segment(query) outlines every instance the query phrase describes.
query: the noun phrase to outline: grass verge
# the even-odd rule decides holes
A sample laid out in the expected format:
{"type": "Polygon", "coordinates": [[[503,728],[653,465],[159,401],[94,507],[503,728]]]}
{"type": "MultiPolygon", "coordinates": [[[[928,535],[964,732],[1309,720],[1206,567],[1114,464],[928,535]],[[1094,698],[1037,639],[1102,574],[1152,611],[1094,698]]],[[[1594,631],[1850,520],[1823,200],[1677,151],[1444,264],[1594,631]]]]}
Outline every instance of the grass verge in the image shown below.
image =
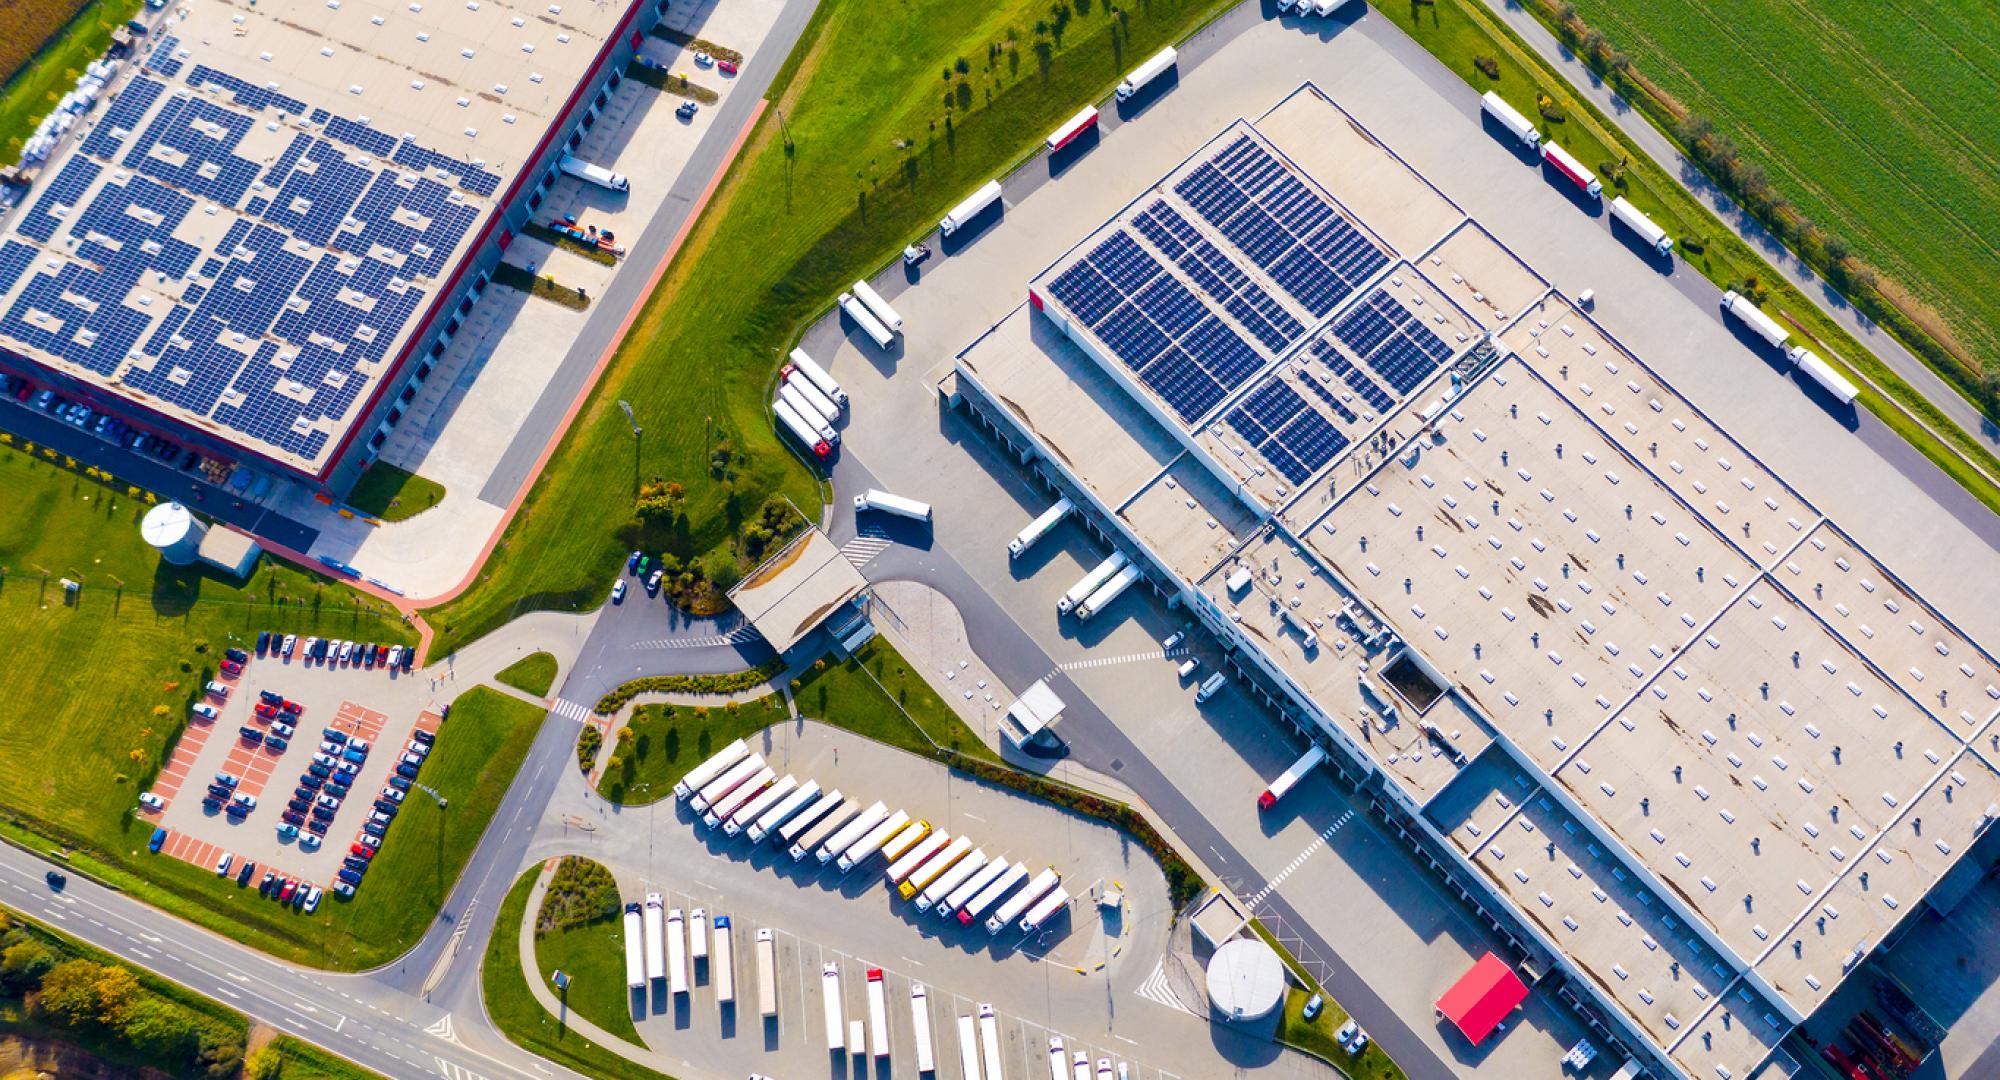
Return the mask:
{"type": "Polygon", "coordinates": [[[1348,1021],[1349,1015],[1306,971],[1261,923],[1253,919],[1249,925],[1284,961],[1297,985],[1289,986],[1277,1034],[1278,1042],[1325,1061],[1356,1080],[1404,1080],[1405,1074],[1372,1040],[1362,1054],[1354,1055],[1341,1048],[1336,1038],[1337,1030],[1348,1021]],[[1310,1022],[1303,1017],[1303,1006],[1314,993],[1322,994],[1324,1003],[1322,1012],[1310,1022]]]}
{"type": "Polygon", "coordinates": [[[791,685],[800,711],[839,727],[928,756],[936,756],[938,749],[1000,765],[1001,757],[962,721],[958,715],[885,639],[878,637],[863,646],[852,660],[846,662],[820,661],[791,685]]]}
{"type": "Polygon", "coordinates": [[[625,980],[621,906],[615,883],[602,865],[573,856],[564,858],[551,882],[537,919],[535,950],[540,976],[553,988],[553,973],[559,969],[571,979],[569,987],[555,993],[577,1015],[618,1037],[644,1046],[631,1016],[630,993],[625,980]]]}
{"type": "Polygon", "coordinates": [[[523,268],[502,262],[494,271],[494,282],[574,310],[586,310],[592,302],[584,288],[562,285],[547,275],[532,274],[523,268]]]}
{"type": "Polygon", "coordinates": [[[347,497],[348,505],[358,511],[386,522],[399,522],[409,519],[439,504],[446,496],[446,488],[437,482],[379,460],[367,468],[347,497]]]}
{"type": "Polygon", "coordinates": [[[652,703],[638,705],[621,731],[598,784],[599,793],[611,802],[641,806],[670,797],[673,785],[694,766],[722,747],[790,717],[781,696],[773,693],[747,703],[700,707],[652,703]]]}
{"type": "Polygon", "coordinates": [[[64,94],[71,90],[89,64],[101,57],[110,45],[113,31],[138,14],[143,0],[92,0],[80,4],[72,0],[30,0],[7,7],[8,28],[0,55],[5,55],[6,81],[0,88],[0,161],[17,162],[24,143],[64,94]]]}
{"type": "Polygon", "coordinates": [[[489,1017],[509,1039],[522,1048],[586,1075],[623,1080],[671,1080],[665,1075],[633,1063],[569,1030],[535,1001],[521,966],[518,931],[525,917],[528,899],[540,869],[532,867],[514,884],[500,906],[481,969],[482,993],[489,1017]]]}
{"type": "Polygon", "coordinates": [[[546,652],[537,652],[524,657],[495,675],[497,681],[536,697],[546,698],[558,673],[558,662],[554,656],[546,652]]]}

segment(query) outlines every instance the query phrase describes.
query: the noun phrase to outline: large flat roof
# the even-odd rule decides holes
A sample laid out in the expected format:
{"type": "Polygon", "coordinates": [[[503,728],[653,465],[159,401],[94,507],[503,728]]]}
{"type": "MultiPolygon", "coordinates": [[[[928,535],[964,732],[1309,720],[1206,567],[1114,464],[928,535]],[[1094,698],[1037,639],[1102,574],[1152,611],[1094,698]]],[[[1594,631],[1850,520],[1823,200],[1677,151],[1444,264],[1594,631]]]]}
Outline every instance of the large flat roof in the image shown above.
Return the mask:
{"type": "Polygon", "coordinates": [[[813,525],[729,591],[729,599],[774,650],[782,653],[807,636],[843,605],[859,596],[867,588],[867,581],[825,533],[813,525]]]}
{"type": "Polygon", "coordinates": [[[142,42],[143,61],[125,63],[97,109],[43,166],[41,180],[0,228],[0,346],[255,454],[309,473],[323,474],[497,206],[635,1],[552,3],[494,0],[396,4],[349,0],[259,6],[189,0],[142,42]]]}

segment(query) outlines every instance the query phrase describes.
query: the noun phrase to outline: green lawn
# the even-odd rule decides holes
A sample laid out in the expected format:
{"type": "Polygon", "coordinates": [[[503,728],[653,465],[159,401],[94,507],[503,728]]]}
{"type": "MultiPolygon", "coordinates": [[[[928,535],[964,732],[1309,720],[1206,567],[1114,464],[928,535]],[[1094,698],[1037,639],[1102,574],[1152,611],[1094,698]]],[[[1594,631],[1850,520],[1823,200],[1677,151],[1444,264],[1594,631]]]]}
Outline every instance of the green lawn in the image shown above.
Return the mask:
{"type": "Polygon", "coordinates": [[[437,482],[378,460],[367,468],[347,497],[347,504],[356,511],[389,522],[403,521],[434,507],[446,497],[446,489],[437,482]]]}
{"type": "Polygon", "coordinates": [[[774,693],[739,706],[695,707],[650,703],[636,706],[628,725],[621,731],[599,783],[599,792],[609,801],[631,805],[643,805],[669,797],[673,786],[688,770],[712,754],[714,750],[789,718],[782,697],[774,693]]]}
{"type": "Polygon", "coordinates": [[[336,1055],[331,1054],[314,1045],[288,1035],[282,1035],[270,1042],[268,1052],[275,1054],[280,1062],[275,1080],[367,1080],[378,1075],[336,1055]]]}
{"type": "Polygon", "coordinates": [[[570,856],[559,869],[537,917],[536,958],[543,980],[553,988],[552,974],[559,969],[572,979],[567,990],[556,992],[574,1013],[618,1037],[643,1046],[631,1016],[630,993],[625,980],[622,911],[614,881],[601,865],[570,856]],[[559,897],[557,890],[566,877],[575,882],[587,877],[594,887],[559,897]]]}
{"type": "Polygon", "coordinates": [[[1251,928],[1275,950],[1291,970],[1295,981],[1287,990],[1287,996],[1277,1034],[1278,1041],[1331,1063],[1355,1080],[1404,1080],[1404,1072],[1372,1041],[1358,1058],[1341,1048],[1335,1036],[1340,1027],[1349,1019],[1346,1011],[1314,981],[1306,971],[1260,923],[1251,921],[1251,928]],[[1316,991],[1323,994],[1322,1012],[1311,1021],[1303,1019],[1304,1004],[1316,991]]]}
{"type": "MultiPolygon", "coordinates": [[[[482,993],[488,1015],[510,1041],[558,1064],[590,1076],[623,1080],[670,1080],[666,1075],[635,1065],[575,1033],[552,1017],[533,997],[520,963],[518,930],[526,914],[527,901],[540,868],[531,868],[514,884],[501,904],[481,968],[482,993]]],[[[622,966],[622,945],[618,962],[622,966]]]]}
{"type": "Polygon", "coordinates": [[[23,143],[64,94],[71,90],[88,65],[103,55],[110,43],[112,31],[140,12],[143,0],[29,0],[8,5],[7,29],[0,32],[0,52],[28,58],[19,69],[5,71],[6,83],[0,87],[0,159],[10,164],[18,160],[23,143]]]}
{"type": "Polygon", "coordinates": [[[537,652],[525,657],[495,675],[497,681],[537,697],[546,697],[558,673],[558,663],[554,656],[546,652],[537,652]]]}
{"type": "Polygon", "coordinates": [[[933,744],[996,763],[1001,760],[885,639],[878,636],[862,648],[852,662],[822,661],[793,683],[793,696],[801,714],[928,756],[933,744]]]}
{"type": "Polygon", "coordinates": [[[1136,59],[1191,30],[1234,0],[1154,0],[1113,13],[1103,2],[1069,8],[1060,42],[1038,37],[1034,26],[1051,11],[1042,0],[1009,0],[972,8],[939,0],[908,0],[899,4],[822,4],[773,90],[775,99],[690,239],[474,585],[461,597],[426,613],[446,652],[533,608],[580,610],[601,602],[628,550],[669,551],[681,559],[731,561],[731,539],[771,496],[784,496],[813,515],[820,486],[776,435],[766,406],[771,375],[800,330],[853,278],[883,264],[964,194],[1039,146],[1039,137],[1086,101],[1102,97],[1136,59]],[[643,531],[632,524],[635,487],[656,477],[687,489],[684,513],[643,531]],[[645,432],[637,456],[620,400],[629,402],[645,432]]]}

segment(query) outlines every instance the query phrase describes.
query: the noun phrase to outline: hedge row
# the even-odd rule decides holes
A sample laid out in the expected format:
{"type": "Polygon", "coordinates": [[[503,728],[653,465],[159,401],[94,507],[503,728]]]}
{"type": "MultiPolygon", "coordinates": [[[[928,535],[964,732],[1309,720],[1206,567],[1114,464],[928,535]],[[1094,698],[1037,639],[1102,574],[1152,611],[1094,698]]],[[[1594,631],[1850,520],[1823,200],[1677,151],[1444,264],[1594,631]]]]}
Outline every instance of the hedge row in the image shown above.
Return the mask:
{"type": "Polygon", "coordinates": [[[644,693],[668,693],[722,695],[738,693],[754,689],[767,683],[783,670],[783,661],[775,658],[756,667],[740,672],[716,675],[674,675],[647,677],[625,683],[604,695],[596,705],[595,711],[600,714],[613,715],[638,695],[644,693]]]}

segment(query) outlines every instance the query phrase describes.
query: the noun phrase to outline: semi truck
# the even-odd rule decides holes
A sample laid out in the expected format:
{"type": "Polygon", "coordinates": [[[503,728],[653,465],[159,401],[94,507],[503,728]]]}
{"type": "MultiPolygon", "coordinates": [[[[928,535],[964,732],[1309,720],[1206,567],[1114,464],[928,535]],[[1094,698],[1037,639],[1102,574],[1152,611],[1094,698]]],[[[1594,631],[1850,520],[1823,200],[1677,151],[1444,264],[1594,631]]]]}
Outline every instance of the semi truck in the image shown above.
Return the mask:
{"type": "Polygon", "coordinates": [[[1602,183],[1575,157],[1551,139],[1543,141],[1540,146],[1543,160],[1580,189],[1590,198],[1601,197],[1602,183]]]}
{"type": "Polygon", "coordinates": [[[1721,302],[1722,308],[1734,315],[1747,327],[1774,347],[1783,348],[1789,338],[1789,331],[1781,326],[1746,297],[1732,290],[1724,293],[1721,302]]]}
{"type": "Polygon", "coordinates": [[[894,339],[892,332],[860,301],[850,293],[842,292],[837,299],[840,309],[882,349],[890,349],[894,339]]]}
{"type": "Polygon", "coordinates": [[[884,843],[911,821],[907,812],[899,809],[873,826],[844,848],[837,851],[833,858],[837,871],[844,875],[876,855],[884,843]]]}
{"type": "Polygon", "coordinates": [[[972,843],[969,837],[960,836],[919,867],[896,887],[901,899],[912,900],[928,889],[969,853],[972,843]]]}
{"type": "Polygon", "coordinates": [[[975,220],[992,207],[1001,202],[1003,189],[997,180],[989,180],[970,196],[954,207],[940,220],[939,227],[942,235],[948,237],[967,224],[975,220]]]}
{"type": "Polygon", "coordinates": [[[839,790],[829,793],[783,827],[778,833],[779,843],[789,844],[788,851],[795,862],[801,860],[822,835],[829,833],[844,817],[843,809],[847,804],[839,790]]]}
{"type": "Polygon", "coordinates": [[[1620,195],[1611,202],[1611,212],[1614,219],[1633,231],[1640,239],[1660,255],[1668,255],[1673,247],[1673,242],[1664,229],[1620,195]]]}
{"type": "Polygon", "coordinates": [[[1024,916],[1034,904],[1060,884],[1060,874],[1052,868],[1046,868],[1025,886],[1010,897],[986,921],[985,926],[989,935],[997,935],[999,931],[1024,916]]]}
{"type": "Polygon", "coordinates": [[[1050,153],[1061,151],[1087,132],[1094,131],[1098,127],[1099,115],[1098,109],[1094,106],[1086,106],[1048,136],[1045,142],[1050,153]]]}
{"type": "Polygon", "coordinates": [[[647,982],[646,977],[643,936],[641,925],[640,904],[628,903],[625,908],[622,921],[628,989],[636,991],[644,988],[647,982]]]}
{"type": "Polygon", "coordinates": [[[962,1075],[965,1080],[981,1080],[981,1062],[976,1041],[974,1017],[967,1015],[960,1015],[957,1022],[962,1075]]]}
{"type": "Polygon", "coordinates": [[[689,806],[696,814],[705,814],[715,802],[748,781],[766,766],[761,754],[752,753],[735,764],[711,781],[690,799],[689,806]]]}
{"type": "Polygon", "coordinates": [[[824,460],[830,457],[833,451],[833,444],[819,436],[818,426],[807,422],[792,405],[781,396],[773,401],[773,413],[779,422],[798,442],[809,450],[817,459],[824,460]]]}
{"type": "Polygon", "coordinates": [[[1325,750],[1320,745],[1313,745],[1282,774],[1272,782],[1258,798],[1258,808],[1262,811],[1269,811],[1303,778],[1326,760],[1325,750]]]}
{"type": "Polygon", "coordinates": [[[928,821],[919,820],[910,823],[885,841],[880,850],[883,857],[891,861],[891,865],[901,861],[911,849],[927,841],[932,832],[928,821]]]}
{"type": "Polygon", "coordinates": [[[825,962],[822,971],[822,990],[826,1046],[830,1053],[839,1053],[845,1047],[845,1037],[838,965],[834,962],[825,962]]]}
{"type": "Polygon", "coordinates": [[[1823,359],[1801,346],[1791,349],[1787,355],[1796,367],[1835,398],[1842,405],[1849,405],[1859,396],[1859,390],[1823,359]]]}
{"type": "Polygon", "coordinates": [[[1050,1080],[1071,1080],[1069,1065],[1069,1058],[1062,1040],[1059,1036],[1051,1036],[1048,1045],[1048,1067],[1050,1080]]]}
{"type": "Polygon", "coordinates": [[[719,1004],[732,1005],[734,1001],[733,935],[730,918],[724,914],[714,917],[713,944],[710,962],[710,978],[719,1004]]]}
{"type": "Polygon", "coordinates": [[[1510,133],[1529,149],[1537,149],[1542,139],[1541,134],[1531,122],[1496,93],[1489,91],[1482,96],[1481,111],[1510,133]]]}
{"type": "Polygon", "coordinates": [[[768,1019],[776,1017],[778,1009],[777,1002],[775,952],[772,931],[767,928],[757,930],[754,947],[758,987],[760,1016],[768,1019]]]}
{"type": "Polygon", "coordinates": [[[838,434],[823,413],[808,401],[796,385],[789,381],[779,385],[776,401],[790,407],[817,435],[820,440],[832,445],[837,444],[838,434]]]}
{"type": "Polygon", "coordinates": [[[611,191],[620,192],[629,192],[629,179],[625,176],[565,153],[559,161],[559,170],[565,174],[611,191]]]}
{"type": "Polygon", "coordinates": [[[715,801],[701,819],[705,828],[714,829],[741,807],[758,796],[776,780],[775,772],[769,766],[765,766],[752,775],[749,779],[715,801]]]}
{"type": "Polygon", "coordinates": [[[799,809],[780,826],[767,831],[766,835],[777,845],[788,845],[800,835],[844,803],[844,797],[838,789],[821,794],[799,809]]]}
{"type": "Polygon", "coordinates": [[[879,968],[870,968],[867,973],[867,999],[868,1043],[872,1055],[879,1058],[889,1056],[890,1050],[887,1028],[886,1003],[883,971],[879,968]]]}
{"type": "Polygon", "coordinates": [[[838,420],[841,411],[839,406],[809,379],[794,371],[784,384],[792,389],[811,406],[821,419],[830,426],[838,420]]]}
{"type": "Polygon", "coordinates": [[[737,835],[784,799],[789,797],[798,786],[794,776],[788,774],[766,788],[755,797],[733,811],[730,816],[723,824],[725,835],[733,836],[737,835]]]}
{"type": "Polygon", "coordinates": [[[673,793],[677,801],[683,801],[720,775],[726,770],[750,754],[747,741],[738,739],[721,749],[690,771],[674,786],[673,793]]]}
{"type": "Polygon", "coordinates": [[[821,790],[817,782],[808,780],[804,785],[799,786],[750,824],[745,831],[752,843],[759,843],[818,797],[821,790]]]}
{"type": "Polygon", "coordinates": [[[677,996],[688,993],[688,978],[686,953],[685,924],[682,909],[675,907],[668,912],[666,923],[667,967],[668,987],[670,993],[677,996]]]}
{"type": "Polygon", "coordinates": [[[988,858],[982,849],[975,849],[962,856],[941,873],[914,898],[919,911],[929,911],[962,886],[988,865],[988,858]]]}
{"type": "Polygon", "coordinates": [[[928,503],[872,488],[854,497],[853,504],[857,512],[872,510],[903,517],[929,524],[932,520],[932,507],[928,503]]]}
{"type": "Polygon", "coordinates": [[[823,865],[831,862],[889,816],[886,804],[878,800],[831,834],[816,852],[818,861],[823,865]]]}
{"type": "Polygon", "coordinates": [[[1114,551],[1111,555],[1101,562],[1074,585],[1059,600],[1057,605],[1058,615],[1065,615],[1116,574],[1125,568],[1129,561],[1123,553],[1114,551]]]}
{"type": "Polygon", "coordinates": [[[844,408],[847,403],[847,397],[839,385],[824,368],[799,347],[790,352],[790,367],[796,373],[802,375],[838,406],[844,408]]]}
{"type": "Polygon", "coordinates": [[[885,874],[885,879],[891,889],[897,888],[921,867],[933,855],[953,840],[948,831],[940,830],[931,833],[897,857],[885,874]]]}
{"type": "Polygon", "coordinates": [[[851,285],[851,293],[880,323],[892,333],[900,333],[903,326],[902,318],[866,281],[858,280],[851,285]]]}
{"type": "Polygon", "coordinates": [[[931,1034],[931,1020],[926,987],[920,983],[913,983],[911,990],[911,1005],[912,1025],[916,1054],[916,1065],[919,1076],[935,1072],[935,1059],[933,1042],[931,1034]]]}
{"type": "Polygon", "coordinates": [[[1136,565],[1127,565],[1108,581],[1093,592],[1075,608],[1079,619],[1087,621],[1113,602],[1143,576],[1140,570],[1136,565]]]}
{"type": "Polygon", "coordinates": [[[1165,47],[1126,75],[1115,89],[1116,100],[1127,101],[1159,77],[1174,68],[1177,61],[1177,51],[1171,47],[1165,47]]]}
{"type": "Polygon", "coordinates": [[[980,1003],[978,1007],[980,1040],[986,1080],[1004,1080],[1001,1047],[994,1007],[989,1003],[980,1003]]]}
{"type": "Polygon", "coordinates": [[[661,894],[654,891],[646,896],[642,913],[644,934],[646,976],[649,982],[665,979],[666,955],[664,941],[664,906],[661,894]]]}
{"type": "Polygon", "coordinates": [[[1042,538],[1048,535],[1067,518],[1074,508],[1072,501],[1065,497],[1060,499],[1022,529],[1010,543],[1008,549],[1010,559],[1018,558],[1042,538]]]}
{"type": "Polygon", "coordinates": [[[697,907],[690,911],[688,925],[688,941],[690,965],[698,965],[709,958],[709,936],[708,915],[705,908],[697,907]]]}
{"type": "Polygon", "coordinates": [[[1019,925],[1022,934],[1033,934],[1071,900],[1070,894],[1062,886],[1058,886],[1031,906],[1022,918],[1019,925]]]}
{"type": "Polygon", "coordinates": [[[933,905],[926,905],[924,897],[920,896],[917,903],[920,910],[934,905],[939,916],[947,916],[976,897],[1009,869],[1010,863],[1004,858],[998,858],[970,874],[966,880],[953,888],[933,905]]]}
{"type": "Polygon", "coordinates": [[[1002,897],[1026,881],[1030,873],[1024,863],[1017,863],[997,877],[971,899],[958,907],[957,920],[964,926],[972,925],[975,920],[1002,897]]]}

